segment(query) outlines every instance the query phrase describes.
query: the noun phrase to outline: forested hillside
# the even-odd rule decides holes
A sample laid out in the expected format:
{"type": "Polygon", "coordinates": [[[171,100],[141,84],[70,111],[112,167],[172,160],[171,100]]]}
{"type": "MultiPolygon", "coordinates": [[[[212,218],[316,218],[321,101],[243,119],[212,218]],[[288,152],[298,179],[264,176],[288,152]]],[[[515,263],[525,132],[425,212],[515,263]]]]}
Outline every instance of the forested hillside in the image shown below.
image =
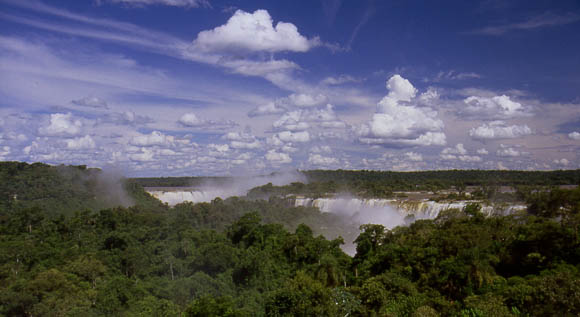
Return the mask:
{"type": "Polygon", "coordinates": [[[88,180],[102,172],[82,167],[55,167],[2,162],[2,208],[0,212],[0,314],[8,316],[481,316],[577,316],[580,312],[580,189],[535,192],[528,197],[529,213],[502,217],[484,217],[475,203],[462,210],[447,210],[434,220],[419,220],[409,226],[386,230],[382,225],[365,225],[357,239],[357,254],[351,258],[340,250],[342,239],[328,240],[313,233],[323,227],[341,228],[340,219],[312,208],[293,208],[282,199],[256,200],[233,198],[197,204],[186,203],[170,208],[153,200],[138,184],[129,182],[124,185],[136,205],[101,209],[82,204],[90,197],[96,197],[94,187],[80,187],[73,180],[88,180]],[[62,168],[76,171],[68,179],[59,174],[62,168]],[[75,205],[55,201],[69,198],[81,207],[71,212],[75,205]],[[36,191],[29,196],[22,194],[28,187],[36,191]]]}

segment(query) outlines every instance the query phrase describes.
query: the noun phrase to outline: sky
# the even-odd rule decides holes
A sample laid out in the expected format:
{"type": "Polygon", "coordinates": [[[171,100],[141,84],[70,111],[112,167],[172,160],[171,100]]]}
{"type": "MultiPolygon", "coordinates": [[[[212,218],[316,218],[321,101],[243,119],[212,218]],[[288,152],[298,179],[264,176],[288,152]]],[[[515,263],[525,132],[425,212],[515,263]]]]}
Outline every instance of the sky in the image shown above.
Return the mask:
{"type": "Polygon", "coordinates": [[[119,169],[129,176],[244,175],[296,169],[355,169],[405,171],[451,169],[491,169],[548,170],[580,168],[580,2],[573,0],[549,1],[526,0],[440,1],[367,0],[353,1],[329,0],[294,1],[184,0],[100,0],[72,1],[0,0],[0,160],[82,165],[119,169]]]}

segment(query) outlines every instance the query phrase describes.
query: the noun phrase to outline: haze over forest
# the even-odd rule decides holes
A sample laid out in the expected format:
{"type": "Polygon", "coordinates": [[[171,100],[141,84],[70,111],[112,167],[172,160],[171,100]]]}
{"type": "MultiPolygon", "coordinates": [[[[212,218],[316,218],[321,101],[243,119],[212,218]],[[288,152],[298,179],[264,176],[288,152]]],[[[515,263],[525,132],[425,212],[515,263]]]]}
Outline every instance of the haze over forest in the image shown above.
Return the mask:
{"type": "Polygon", "coordinates": [[[336,0],[304,1],[144,0],[42,1],[0,0],[0,160],[113,167],[128,176],[255,175],[281,170],[342,169],[394,170],[398,171],[452,169],[500,169],[539,170],[580,168],[580,2],[572,0],[552,1],[346,1],[336,0]]]}

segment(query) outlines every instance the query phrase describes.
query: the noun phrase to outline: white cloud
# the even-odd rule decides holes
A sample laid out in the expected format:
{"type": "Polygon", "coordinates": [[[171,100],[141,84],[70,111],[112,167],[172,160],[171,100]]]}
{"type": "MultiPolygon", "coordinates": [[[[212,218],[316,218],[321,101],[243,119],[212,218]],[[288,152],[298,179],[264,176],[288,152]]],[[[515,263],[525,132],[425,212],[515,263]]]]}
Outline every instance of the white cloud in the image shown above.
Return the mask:
{"type": "Polygon", "coordinates": [[[272,135],[274,136],[269,137],[266,139],[266,143],[270,146],[278,147],[283,145],[285,143],[281,141],[277,135],[272,135]]]}
{"type": "Polygon", "coordinates": [[[482,161],[481,157],[477,156],[473,156],[467,155],[467,151],[464,147],[462,143],[458,143],[454,148],[446,148],[442,150],[440,154],[440,158],[444,160],[458,160],[464,162],[478,162],[482,161]]]}
{"type": "Polygon", "coordinates": [[[294,153],[298,151],[298,148],[292,146],[292,143],[288,143],[288,144],[283,146],[281,149],[283,152],[290,153],[294,153]]]}
{"type": "Polygon", "coordinates": [[[512,101],[510,97],[505,95],[495,96],[490,98],[486,97],[472,96],[464,99],[465,108],[460,111],[460,114],[477,119],[491,119],[502,120],[511,118],[526,117],[531,116],[531,110],[520,103],[515,101],[512,101]]]}
{"type": "Polygon", "coordinates": [[[134,136],[131,140],[130,144],[137,146],[141,146],[145,147],[157,145],[162,146],[168,146],[174,143],[174,136],[166,135],[158,131],[154,131],[150,134],[140,135],[134,136]]]}
{"type": "Polygon", "coordinates": [[[305,109],[301,109],[287,112],[284,114],[277,120],[273,123],[273,127],[277,130],[300,131],[306,130],[312,127],[316,127],[328,129],[343,129],[346,127],[346,123],[339,119],[333,109],[333,105],[327,104],[325,108],[305,109]]]}
{"type": "Polygon", "coordinates": [[[76,150],[83,149],[93,149],[97,146],[91,136],[87,135],[83,136],[85,137],[82,137],[66,140],[67,148],[70,149],[76,150]]]}
{"type": "Polygon", "coordinates": [[[273,127],[280,130],[283,129],[291,131],[299,131],[308,129],[311,126],[307,123],[302,121],[303,110],[297,110],[295,111],[291,111],[284,114],[277,120],[273,123],[273,127]]]}
{"type": "Polygon", "coordinates": [[[467,162],[480,162],[482,161],[481,157],[477,156],[461,155],[457,157],[460,161],[467,162]]]}
{"type": "Polygon", "coordinates": [[[278,105],[274,102],[270,102],[270,103],[260,106],[257,107],[251,110],[248,114],[249,117],[255,117],[259,116],[272,115],[284,113],[287,109],[278,105]]]}
{"type": "Polygon", "coordinates": [[[418,107],[409,103],[415,98],[417,91],[409,81],[398,75],[394,75],[387,82],[387,89],[389,89],[389,94],[380,101],[377,106],[377,111],[369,122],[360,126],[357,130],[360,142],[371,144],[427,145],[444,145],[446,137],[442,131],[444,127],[443,121],[437,118],[437,112],[428,107],[418,107]]]}
{"type": "Polygon", "coordinates": [[[229,151],[230,149],[229,145],[227,144],[210,144],[209,143],[208,148],[211,149],[210,154],[212,156],[219,156],[223,155],[229,151]]]}
{"type": "Polygon", "coordinates": [[[324,78],[321,82],[321,84],[328,85],[340,85],[345,83],[354,82],[361,82],[362,80],[355,78],[354,77],[349,75],[341,74],[340,76],[336,77],[329,76],[329,77],[324,78]]]}
{"type": "Polygon", "coordinates": [[[308,162],[314,165],[327,166],[334,165],[339,163],[338,159],[330,157],[326,157],[322,156],[319,154],[312,154],[312,152],[309,156],[308,162]]]}
{"type": "Polygon", "coordinates": [[[490,153],[484,148],[480,148],[482,149],[478,149],[477,152],[478,154],[483,155],[487,155],[490,153]]]}
{"type": "Polygon", "coordinates": [[[558,165],[566,166],[569,165],[570,162],[565,158],[563,158],[559,160],[557,159],[556,158],[553,162],[558,165]]]}
{"type": "Polygon", "coordinates": [[[296,26],[292,23],[278,22],[274,28],[272,19],[267,10],[257,10],[253,13],[245,12],[241,10],[237,10],[227,23],[214,29],[200,32],[193,43],[194,48],[205,52],[220,51],[236,51],[243,50],[255,52],[257,51],[276,52],[284,51],[305,52],[307,51],[318,43],[317,39],[310,40],[299,34],[296,26]]]}
{"type": "Polygon", "coordinates": [[[254,141],[232,141],[230,142],[230,146],[235,149],[258,149],[262,147],[262,143],[257,140],[252,140],[254,141]]]}
{"type": "Polygon", "coordinates": [[[456,155],[444,154],[440,154],[440,157],[444,160],[456,160],[457,158],[457,156],[456,155]]]}
{"type": "Polygon", "coordinates": [[[444,154],[459,154],[463,155],[467,154],[467,150],[464,147],[462,143],[458,143],[454,148],[447,148],[443,149],[441,153],[444,154]]]}
{"type": "Polygon", "coordinates": [[[270,150],[266,153],[265,157],[267,160],[273,163],[282,164],[291,163],[292,161],[291,157],[288,154],[284,153],[277,152],[274,150],[270,150]]]}
{"type": "Polygon", "coordinates": [[[182,115],[178,122],[185,126],[192,127],[202,126],[206,124],[206,121],[198,118],[195,113],[184,113],[186,114],[182,115]]]}
{"type": "Polygon", "coordinates": [[[331,153],[332,151],[332,149],[327,145],[322,145],[320,146],[315,146],[310,149],[311,152],[316,153],[331,153]]]}
{"type": "Polygon", "coordinates": [[[292,94],[286,98],[287,103],[297,107],[303,108],[308,107],[313,107],[321,105],[327,103],[328,99],[325,95],[319,94],[318,95],[304,94],[292,94]]]}
{"type": "Polygon", "coordinates": [[[130,160],[140,162],[147,162],[154,161],[154,154],[153,150],[146,148],[141,148],[141,152],[140,153],[136,153],[130,154],[128,156],[130,160]]]}
{"type": "Polygon", "coordinates": [[[508,126],[502,121],[495,121],[488,124],[484,124],[476,128],[470,129],[469,134],[473,139],[505,139],[516,138],[532,134],[532,130],[526,125],[516,125],[508,126]]]}
{"type": "Polygon", "coordinates": [[[0,160],[6,160],[8,155],[12,154],[11,153],[11,148],[8,146],[3,146],[1,147],[0,148],[0,160]]]}
{"type": "MultiPolygon", "coordinates": [[[[468,151],[464,147],[462,143],[458,143],[454,148],[449,148],[451,147],[446,148],[441,151],[440,156],[443,160],[459,160],[463,162],[478,162],[482,161],[481,157],[477,156],[473,156],[467,155],[468,151]]],[[[478,153],[480,152],[478,149],[478,153]]]]}
{"type": "Polygon", "coordinates": [[[197,128],[208,128],[214,130],[221,130],[231,128],[237,126],[237,123],[230,120],[220,121],[207,120],[200,118],[194,113],[184,113],[177,122],[186,127],[197,128]]]}
{"type": "Polygon", "coordinates": [[[576,140],[580,140],[580,132],[575,131],[570,133],[569,132],[568,137],[571,139],[576,140]]]}
{"type": "Polygon", "coordinates": [[[101,108],[108,109],[108,105],[106,101],[100,98],[92,96],[93,97],[86,97],[79,99],[71,101],[74,104],[78,106],[88,107],[95,108],[101,108]]]}
{"type": "Polygon", "coordinates": [[[513,148],[506,145],[500,144],[500,148],[497,150],[496,154],[497,156],[506,157],[517,157],[523,154],[525,154],[525,152],[521,152],[513,148]]]}
{"type": "Polygon", "coordinates": [[[157,5],[165,5],[170,6],[191,8],[202,7],[210,7],[209,2],[205,0],[97,0],[97,3],[104,1],[115,3],[120,3],[134,6],[157,5]]]}
{"type": "Polygon", "coordinates": [[[39,128],[39,133],[42,135],[56,136],[59,135],[76,135],[81,132],[82,124],[80,120],[76,120],[72,118],[72,114],[70,113],[64,114],[62,113],[50,114],[50,121],[48,126],[39,128]]]}
{"type": "Polygon", "coordinates": [[[286,131],[282,131],[276,135],[279,140],[286,142],[297,142],[301,143],[310,141],[310,136],[309,132],[305,131],[297,132],[286,131]]]}
{"type": "Polygon", "coordinates": [[[417,162],[422,161],[423,161],[423,158],[421,154],[413,152],[407,152],[405,154],[409,160],[417,162]]]}

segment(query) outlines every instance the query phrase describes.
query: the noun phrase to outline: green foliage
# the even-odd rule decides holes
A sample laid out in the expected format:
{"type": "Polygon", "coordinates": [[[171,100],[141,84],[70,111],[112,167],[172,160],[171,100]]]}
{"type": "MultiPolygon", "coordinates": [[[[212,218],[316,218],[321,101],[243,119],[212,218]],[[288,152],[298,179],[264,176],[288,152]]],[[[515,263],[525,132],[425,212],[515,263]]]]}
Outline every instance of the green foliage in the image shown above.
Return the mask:
{"type": "MultiPolygon", "coordinates": [[[[319,235],[319,227],[341,229],[341,222],[335,217],[312,208],[293,208],[285,199],[271,197],[267,200],[221,199],[199,204],[185,203],[169,208],[146,194],[137,182],[124,183],[136,206],[122,207],[99,200],[100,190],[94,181],[101,172],[83,167],[49,167],[44,164],[0,163],[2,176],[0,210],[0,315],[13,316],[383,316],[574,316],[580,315],[580,217],[578,211],[578,189],[528,192],[530,213],[503,217],[483,217],[479,204],[468,205],[462,210],[447,210],[434,220],[418,220],[407,226],[388,229],[381,225],[363,225],[356,241],[358,254],[351,258],[341,251],[342,238],[329,240],[319,235]]],[[[297,192],[306,190],[335,191],[346,186],[354,186],[368,193],[387,193],[390,185],[379,185],[386,174],[336,171],[329,174],[315,171],[308,175],[319,180],[315,185],[291,184],[297,192]]],[[[534,174],[466,171],[475,178],[459,182],[460,171],[437,174],[440,180],[426,182],[426,186],[467,186],[476,180],[502,176],[517,183],[526,179],[539,181],[534,174]]],[[[393,174],[392,184],[405,187],[424,174],[393,174]]],[[[574,171],[538,175],[549,178],[544,182],[569,181],[574,171]]],[[[278,188],[267,186],[257,190],[267,196],[278,188]]]]}

